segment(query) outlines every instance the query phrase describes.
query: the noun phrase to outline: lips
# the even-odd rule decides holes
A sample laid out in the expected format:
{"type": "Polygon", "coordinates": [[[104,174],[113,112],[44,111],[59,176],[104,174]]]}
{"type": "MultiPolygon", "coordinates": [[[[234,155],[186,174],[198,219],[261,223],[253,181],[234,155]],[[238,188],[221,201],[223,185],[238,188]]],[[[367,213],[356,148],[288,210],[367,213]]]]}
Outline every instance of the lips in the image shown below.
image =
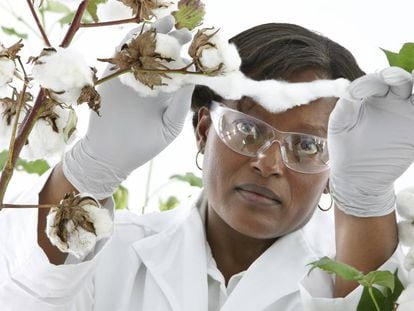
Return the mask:
{"type": "Polygon", "coordinates": [[[238,191],[242,193],[244,192],[248,194],[252,194],[272,201],[278,204],[282,204],[280,197],[271,190],[268,188],[254,184],[244,184],[236,187],[236,191],[238,191]]]}

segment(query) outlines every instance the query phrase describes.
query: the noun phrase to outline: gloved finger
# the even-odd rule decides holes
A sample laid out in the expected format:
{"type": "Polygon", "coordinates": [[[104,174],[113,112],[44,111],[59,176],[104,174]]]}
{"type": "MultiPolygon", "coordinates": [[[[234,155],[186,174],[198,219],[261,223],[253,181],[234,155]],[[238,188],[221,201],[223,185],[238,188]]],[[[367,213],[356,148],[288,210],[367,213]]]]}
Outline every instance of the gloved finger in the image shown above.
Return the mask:
{"type": "Polygon", "coordinates": [[[349,98],[345,96],[339,99],[330,115],[328,123],[328,134],[338,134],[346,131],[350,131],[357,123],[359,118],[359,114],[361,106],[361,101],[349,98]]]}
{"type": "Polygon", "coordinates": [[[192,94],[194,89],[194,85],[186,85],[178,90],[174,95],[171,101],[168,105],[163,115],[163,122],[166,127],[174,137],[178,135],[182,128],[187,114],[190,108],[192,94]]]}
{"type": "Polygon", "coordinates": [[[379,74],[383,81],[390,86],[389,90],[395,95],[403,99],[407,99],[411,96],[413,87],[413,79],[410,73],[401,68],[397,67],[390,67],[383,70],[379,74]]]}
{"type": "Polygon", "coordinates": [[[166,34],[171,31],[175,24],[175,19],[172,15],[168,15],[160,19],[153,23],[152,28],[156,29],[157,32],[160,33],[166,34]]]}
{"type": "Polygon", "coordinates": [[[360,99],[372,96],[380,96],[378,97],[384,96],[388,93],[390,86],[376,73],[373,74],[369,74],[361,77],[353,81],[350,85],[348,89],[350,96],[355,99],[360,99]]]}
{"type": "Polygon", "coordinates": [[[191,41],[192,37],[192,35],[190,31],[186,28],[181,28],[181,29],[170,32],[169,35],[177,39],[180,44],[183,45],[191,41]]]}

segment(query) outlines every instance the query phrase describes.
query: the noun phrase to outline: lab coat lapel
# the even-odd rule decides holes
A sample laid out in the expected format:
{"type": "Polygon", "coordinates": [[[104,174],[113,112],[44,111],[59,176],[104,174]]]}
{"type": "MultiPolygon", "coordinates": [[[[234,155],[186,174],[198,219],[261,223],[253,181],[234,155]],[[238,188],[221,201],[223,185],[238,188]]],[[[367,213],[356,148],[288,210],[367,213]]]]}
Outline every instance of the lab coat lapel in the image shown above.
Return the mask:
{"type": "Polygon", "coordinates": [[[178,311],[207,311],[208,299],[205,240],[203,227],[198,210],[193,207],[184,221],[154,235],[136,242],[133,246],[138,255],[142,260],[147,269],[170,304],[171,310],[178,311]]]}
{"type": "Polygon", "coordinates": [[[286,295],[298,291],[299,281],[309,268],[305,266],[315,258],[307,245],[301,229],[278,240],[251,265],[231,294],[221,310],[223,311],[244,310],[262,310],[272,303],[286,295]]]}

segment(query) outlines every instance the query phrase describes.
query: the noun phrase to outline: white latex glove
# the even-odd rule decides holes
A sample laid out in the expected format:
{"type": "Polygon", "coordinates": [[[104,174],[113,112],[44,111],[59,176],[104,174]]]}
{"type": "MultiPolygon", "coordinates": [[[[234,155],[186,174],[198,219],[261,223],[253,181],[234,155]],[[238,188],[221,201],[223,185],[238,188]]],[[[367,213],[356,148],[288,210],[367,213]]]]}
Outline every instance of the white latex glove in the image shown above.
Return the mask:
{"type": "Polygon", "coordinates": [[[413,83],[412,75],[397,67],[390,67],[378,73],[366,75],[351,83],[347,96],[339,100],[330,116],[328,130],[328,147],[330,155],[330,189],[334,199],[340,209],[347,214],[363,217],[380,216],[388,214],[393,211],[395,204],[394,182],[410,165],[414,160],[414,96],[412,95],[413,83]]]}
{"type": "MultiPolygon", "coordinates": [[[[106,198],[113,194],[116,188],[132,171],[154,157],[176,138],[182,129],[186,115],[189,110],[193,88],[193,86],[186,86],[173,93],[160,93],[154,97],[147,97],[141,96],[131,88],[122,84],[117,78],[105,83],[98,89],[102,99],[100,111],[101,117],[92,112],[90,117],[88,130],[85,137],[78,142],[72,149],[65,154],[63,162],[63,171],[65,176],[78,191],[88,193],[99,199],[106,198]]],[[[168,33],[174,24],[174,20],[167,16],[154,26],[158,32],[168,33]]],[[[181,31],[175,31],[168,34],[177,38],[180,44],[184,44],[191,39],[191,34],[181,31]]]]}

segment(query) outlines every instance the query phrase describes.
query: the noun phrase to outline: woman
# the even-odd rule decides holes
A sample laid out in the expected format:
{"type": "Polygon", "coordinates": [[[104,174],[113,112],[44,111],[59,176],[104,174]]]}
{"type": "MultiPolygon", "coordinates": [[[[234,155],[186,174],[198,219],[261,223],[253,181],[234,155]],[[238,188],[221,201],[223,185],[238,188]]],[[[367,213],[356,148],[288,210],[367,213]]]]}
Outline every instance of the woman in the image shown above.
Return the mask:
{"type": "MultiPolygon", "coordinates": [[[[329,116],[335,106],[336,98],[321,98],[311,103],[276,114],[270,113],[249,98],[231,101],[219,97],[205,87],[197,87],[192,95],[192,103],[197,144],[204,157],[203,168],[204,193],[187,208],[183,207],[171,212],[141,216],[119,213],[115,218],[115,232],[110,241],[103,241],[80,263],[51,246],[44,233],[46,211],[40,211],[38,217],[38,248],[33,238],[37,223],[29,219],[23,226],[22,248],[3,254],[5,277],[1,281],[0,300],[7,310],[318,310],[355,310],[362,288],[339,279],[335,282],[325,273],[316,270],[306,277],[307,263],[334,250],[325,239],[333,236],[325,216],[314,212],[323,191],[329,192],[328,178],[334,179],[333,185],[336,202],[336,258],[365,271],[375,270],[385,262],[383,269],[395,269],[393,262],[398,259],[395,217],[390,205],[386,178],[380,178],[381,193],[374,196],[352,192],[354,186],[371,178],[358,161],[358,147],[341,149],[356,141],[342,139],[343,130],[351,121],[357,100],[341,99],[329,123],[337,159],[352,159],[351,163],[336,161],[331,156],[332,170],[328,171],[326,141],[329,116]],[[347,163],[347,171],[341,171],[342,163],[347,163]],[[358,174],[345,175],[355,169],[358,174]]],[[[55,167],[44,186],[39,182],[39,203],[56,203],[70,190],[93,193],[109,209],[112,203],[106,200],[117,184],[135,168],[148,160],[171,142],[181,129],[192,88],[182,89],[175,94],[163,94],[155,98],[141,98],[116,80],[109,83],[100,91],[103,99],[102,119],[92,115],[88,133],[65,157],[64,163],[55,167]],[[137,140],[131,133],[140,133],[137,140]],[[116,102],[122,97],[122,106],[116,102]]],[[[353,80],[363,75],[351,54],[336,43],[298,26],[286,24],[265,24],[245,31],[232,39],[238,48],[242,59],[242,71],[254,80],[282,79],[292,82],[304,82],[342,77],[353,80]]],[[[389,77],[374,80],[369,76],[353,89],[358,95],[383,95],[394,88],[388,86],[389,77]]],[[[401,98],[402,103],[411,93],[412,83],[402,74],[391,82],[401,93],[392,98],[376,96],[368,99],[390,101],[401,98]]],[[[13,231],[5,213],[1,219],[5,234],[13,231]]],[[[411,150],[401,168],[414,158],[411,150]]],[[[368,187],[378,185],[377,174],[368,187]]],[[[391,185],[400,172],[391,175],[391,185]]],[[[386,159],[392,163],[395,159],[386,154],[386,159]]]]}

